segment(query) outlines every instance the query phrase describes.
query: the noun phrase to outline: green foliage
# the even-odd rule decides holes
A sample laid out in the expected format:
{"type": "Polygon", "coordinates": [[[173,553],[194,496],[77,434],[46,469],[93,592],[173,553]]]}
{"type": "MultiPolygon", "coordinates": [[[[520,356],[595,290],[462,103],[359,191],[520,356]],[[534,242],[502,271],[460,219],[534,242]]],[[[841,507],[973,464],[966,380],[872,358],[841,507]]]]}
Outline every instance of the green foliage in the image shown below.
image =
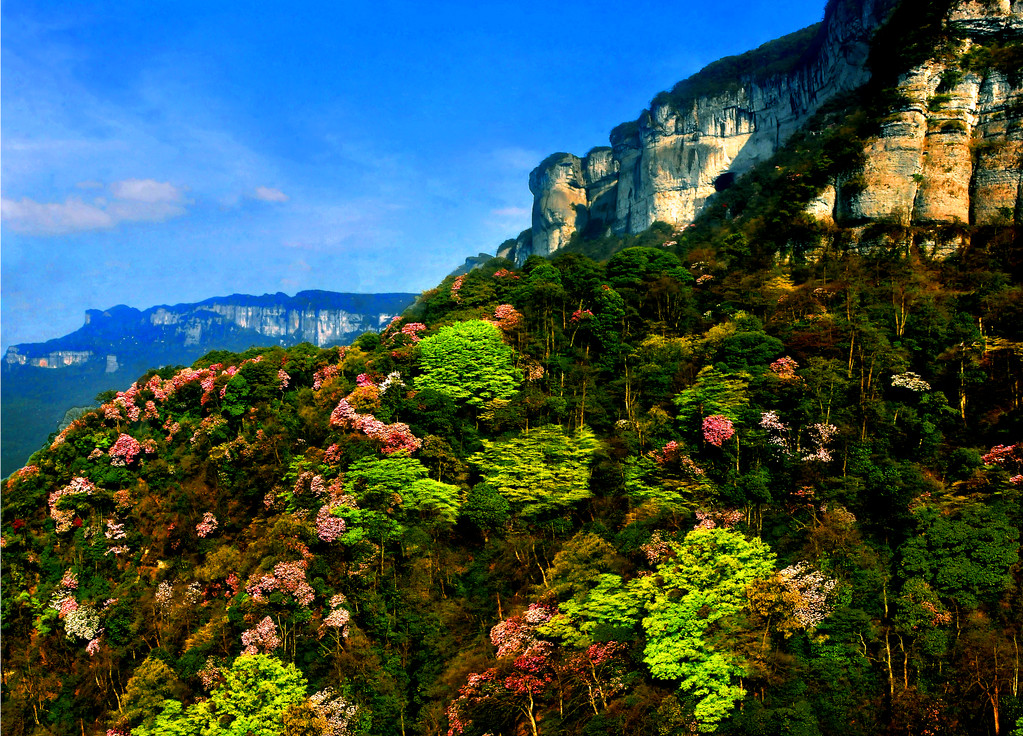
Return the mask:
{"type": "Polygon", "coordinates": [[[560,425],[548,425],[526,431],[508,440],[483,441],[483,450],[471,457],[470,461],[479,466],[486,482],[493,485],[510,503],[515,511],[525,517],[532,517],[551,512],[560,512],[591,496],[589,485],[590,463],[597,446],[596,437],[590,429],[583,427],[570,436],[560,425]]]}
{"type": "Polygon", "coordinates": [[[680,681],[681,692],[695,701],[694,714],[702,730],[712,731],[745,693],[735,681],[747,673],[740,660],[733,654],[713,646],[708,639],[709,630],[722,619],[738,614],[744,608],[746,590],[750,583],[768,577],[774,570],[775,556],[760,539],[749,540],[725,529],[691,531],[682,543],[672,545],[677,559],[658,566],[656,577],[637,578],[631,588],[644,598],[647,615],[642,622],[648,638],[644,659],[655,677],[680,681]]]}
{"type": "Polygon", "coordinates": [[[213,691],[209,700],[198,702],[184,709],[176,700],[168,700],[152,729],[140,728],[133,730],[138,735],[215,733],[227,736],[277,736],[281,733],[283,717],[288,709],[304,700],[306,693],[306,680],[294,666],[265,655],[251,655],[237,658],[224,674],[224,682],[213,691]]]}
{"type": "Polygon", "coordinates": [[[423,340],[420,344],[422,374],[416,378],[416,386],[421,390],[434,390],[478,409],[491,401],[510,398],[517,391],[522,375],[513,365],[513,350],[503,343],[500,332],[495,326],[486,322],[475,320],[455,324],[441,329],[438,333],[423,340]]]}

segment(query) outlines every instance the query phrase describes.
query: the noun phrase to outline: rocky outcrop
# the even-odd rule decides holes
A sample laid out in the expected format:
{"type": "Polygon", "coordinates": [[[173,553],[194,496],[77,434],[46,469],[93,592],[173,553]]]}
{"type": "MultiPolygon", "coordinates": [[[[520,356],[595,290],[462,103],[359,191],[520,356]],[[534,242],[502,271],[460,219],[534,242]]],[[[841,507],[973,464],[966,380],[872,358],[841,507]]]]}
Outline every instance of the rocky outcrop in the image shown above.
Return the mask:
{"type": "MultiPolygon", "coordinates": [[[[682,93],[661,94],[636,122],[613,130],[610,149],[596,149],[583,159],[563,152],[547,158],[530,174],[529,185],[534,197],[531,240],[509,253],[520,263],[531,253],[548,255],[563,247],[577,231],[589,235],[637,233],[659,220],[681,226],[693,221],[713,195],[755,165],[768,159],[827,101],[867,82],[871,38],[899,0],[833,0],[816,34],[805,32],[772,43],[790,45],[800,59],[784,72],[763,76],[751,71],[720,84],[721,90],[707,89],[714,65],[678,87],[682,93]],[[801,51],[793,46],[797,35],[804,46],[801,51]],[[698,89],[700,94],[685,95],[686,89],[698,89]]],[[[908,102],[885,121],[882,135],[870,144],[865,170],[852,181],[835,182],[812,204],[809,212],[823,221],[850,224],[868,222],[1010,224],[1020,208],[1020,82],[1000,72],[965,74],[947,90],[937,91],[950,78],[945,67],[930,62],[902,77],[902,87],[908,102]]],[[[965,37],[979,43],[989,38],[1023,34],[1023,2],[1016,0],[971,0],[956,4],[949,18],[965,37]]],[[[764,55],[770,44],[750,54],[764,55]]]]}
{"type": "Polygon", "coordinates": [[[88,309],[83,327],[67,336],[39,344],[23,344],[10,347],[5,357],[5,364],[53,368],[82,364],[91,360],[103,361],[106,372],[116,371],[121,364],[134,362],[139,354],[172,352],[188,349],[189,354],[199,349],[244,349],[252,345],[292,345],[307,341],[321,347],[347,343],[363,332],[378,330],[413,302],[416,294],[344,294],[308,290],[293,297],[283,294],[257,296],[241,295],[215,298],[192,304],[162,305],[142,311],[121,305],[105,311],[88,309]]]}

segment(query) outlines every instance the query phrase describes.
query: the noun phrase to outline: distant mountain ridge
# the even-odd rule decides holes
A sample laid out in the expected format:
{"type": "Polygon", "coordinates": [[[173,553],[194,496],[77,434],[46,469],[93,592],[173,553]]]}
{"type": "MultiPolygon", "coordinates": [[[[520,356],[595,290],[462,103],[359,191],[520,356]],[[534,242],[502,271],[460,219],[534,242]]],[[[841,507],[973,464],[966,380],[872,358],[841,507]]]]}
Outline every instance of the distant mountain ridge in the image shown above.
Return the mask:
{"type": "Polygon", "coordinates": [[[97,393],[113,388],[123,389],[149,368],[190,363],[213,349],[241,351],[253,346],[279,345],[285,347],[309,341],[319,347],[347,344],[363,332],[379,330],[416,300],[416,293],[357,294],[312,290],[290,296],[283,293],[256,295],[234,294],[191,303],[156,306],[142,310],[120,304],[105,310],[87,309],[83,326],[72,333],[45,342],[11,345],[2,362],[2,457],[0,471],[4,477],[23,463],[57,427],[68,408],[92,404],[97,393]]]}

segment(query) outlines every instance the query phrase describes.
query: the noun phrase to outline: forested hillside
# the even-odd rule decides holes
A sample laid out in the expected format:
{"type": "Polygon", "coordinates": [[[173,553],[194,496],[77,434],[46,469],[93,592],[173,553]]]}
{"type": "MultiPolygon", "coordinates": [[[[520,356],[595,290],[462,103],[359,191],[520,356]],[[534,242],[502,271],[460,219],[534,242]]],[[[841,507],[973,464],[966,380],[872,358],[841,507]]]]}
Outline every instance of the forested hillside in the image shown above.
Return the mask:
{"type": "Polygon", "coordinates": [[[1020,257],[1009,230],[942,262],[907,244],[779,258],[751,248],[735,222],[709,222],[698,239],[658,225],[602,264],[577,253],[528,260],[520,271],[500,259],[431,290],[381,334],[365,334],[349,348],[298,347],[209,354],[186,371],[149,373],[65,430],[6,481],[3,497],[3,730],[5,734],[658,734],[1005,734],[1019,730],[1021,424],[1020,257]]]}

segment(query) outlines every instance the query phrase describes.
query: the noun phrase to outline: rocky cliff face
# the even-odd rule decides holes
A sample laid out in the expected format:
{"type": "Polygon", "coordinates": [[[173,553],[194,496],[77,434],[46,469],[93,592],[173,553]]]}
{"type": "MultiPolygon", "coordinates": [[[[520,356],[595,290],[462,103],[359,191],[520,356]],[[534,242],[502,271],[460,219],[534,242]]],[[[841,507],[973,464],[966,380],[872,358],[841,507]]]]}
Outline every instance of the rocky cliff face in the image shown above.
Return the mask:
{"type": "MultiPolygon", "coordinates": [[[[564,152],[549,157],[530,174],[529,185],[534,197],[531,240],[509,254],[521,263],[530,253],[548,255],[563,247],[576,232],[593,235],[642,232],[658,219],[680,226],[693,221],[714,193],[758,163],[770,158],[826,101],[867,82],[871,38],[899,0],[833,0],[816,34],[803,33],[808,41],[798,62],[782,73],[757,78],[750,73],[718,92],[705,92],[682,100],[662,94],[637,122],[618,127],[611,135],[612,148],[593,149],[584,159],[564,152]]],[[[963,75],[947,93],[937,88],[950,77],[943,65],[931,63],[913,70],[900,80],[908,104],[892,112],[882,135],[869,146],[867,167],[851,186],[836,180],[810,210],[821,219],[853,224],[881,220],[906,223],[1010,224],[1020,209],[1020,83],[999,72],[963,75]]],[[[995,0],[958,3],[950,17],[970,43],[1023,33],[1023,1],[995,0]]]]}
{"type": "Polygon", "coordinates": [[[116,367],[118,354],[122,363],[158,346],[163,350],[179,348],[245,348],[251,345],[312,343],[320,347],[347,343],[363,332],[377,330],[414,301],[414,294],[345,294],[309,291],[292,297],[282,294],[257,296],[239,295],[213,298],[199,303],[154,307],[143,311],[121,306],[106,311],[88,310],[83,327],[74,333],[45,343],[18,345],[9,348],[5,360],[6,364],[53,368],[77,365],[96,358],[116,367]]]}

